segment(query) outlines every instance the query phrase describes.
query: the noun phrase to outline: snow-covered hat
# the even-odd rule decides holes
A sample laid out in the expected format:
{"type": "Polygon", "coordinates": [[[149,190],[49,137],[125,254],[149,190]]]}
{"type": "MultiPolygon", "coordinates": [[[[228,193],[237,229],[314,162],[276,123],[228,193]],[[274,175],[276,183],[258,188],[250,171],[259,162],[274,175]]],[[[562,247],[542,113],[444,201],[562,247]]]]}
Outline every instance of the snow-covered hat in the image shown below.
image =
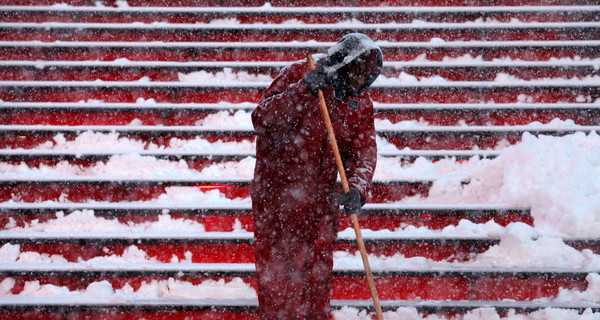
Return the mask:
{"type": "Polygon", "coordinates": [[[381,50],[378,45],[367,36],[359,33],[351,33],[344,36],[333,46],[329,50],[326,58],[319,62],[323,69],[332,80],[335,89],[336,97],[346,97],[352,95],[359,94],[366,90],[375,80],[379,75],[381,71],[383,63],[383,56],[381,50]],[[367,76],[360,88],[350,88],[348,81],[350,70],[361,73],[367,76]]]}
{"type": "Polygon", "coordinates": [[[328,63],[326,63],[325,72],[330,73],[335,72],[342,67],[349,64],[358,58],[364,56],[373,56],[380,69],[383,62],[383,56],[380,48],[374,41],[364,34],[358,33],[351,33],[344,36],[333,46],[328,51],[328,63]]]}

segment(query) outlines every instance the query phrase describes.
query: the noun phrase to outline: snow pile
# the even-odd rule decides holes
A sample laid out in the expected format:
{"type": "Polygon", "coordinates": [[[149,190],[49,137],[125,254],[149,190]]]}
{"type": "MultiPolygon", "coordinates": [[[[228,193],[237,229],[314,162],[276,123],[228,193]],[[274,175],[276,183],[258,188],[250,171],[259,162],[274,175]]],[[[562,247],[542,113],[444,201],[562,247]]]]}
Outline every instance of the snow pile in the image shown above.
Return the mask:
{"type": "Polygon", "coordinates": [[[223,68],[223,71],[219,71],[214,73],[205,71],[194,72],[186,74],[182,73],[178,73],[179,81],[182,82],[210,82],[214,84],[226,84],[232,81],[253,82],[270,82],[274,80],[270,75],[254,74],[244,71],[238,71],[234,72],[231,68],[223,68]]]}
{"type": "Polygon", "coordinates": [[[185,232],[205,232],[204,225],[189,219],[176,219],[167,214],[158,215],[156,222],[130,223],[124,224],[115,219],[111,219],[95,216],[93,210],[77,210],[72,213],[67,215],[60,211],[56,213],[56,218],[43,222],[36,220],[23,226],[16,226],[14,220],[10,220],[4,230],[15,231],[61,232],[148,232],[159,231],[166,232],[170,231],[185,232]]]}
{"type": "MultiPolygon", "coordinates": [[[[544,309],[524,314],[518,314],[513,310],[503,313],[498,313],[494,308],[480,308],[467,312],[463,316],[447,318],[447,316],[431,314],[423,314],[412,308],[399,308],[398,310],[390,312],[384,312],[384,319],[389,320],[456,320],[460,319],[465,320],[499,320],[503,319],[516,320],[596,320],[600,319],[600,313],[593,313],[591,309],[586,310],[581,314],[574,310],[544,309]]],[[[368,320],[373,319],[371,314],[369,314],[365,311],[357,311],[356,309],[344,307],[340,311],[333,311],[334,319],[339,320],[368,320]]]]}
{"type": "MultiPolygon", "coordinates": [[[[48,284],[41,285],[38,281],[27,281],[19,295],[21,297],[51,297],[55,299],[108,299],[112,302],[127,301],[132,301],[144,299],[207,299],[211,298],[228,299],[248,299],[256,298],[255,290],[239,278],[234,278],[227,282],[223,279],[217,280],[206,280],[197,285],[189,282],[170,278],[166,280],[153,280],[149,282],[143,281],[136,291],[128,283],[119,289],[115,289],[112,284],[107,281],[93,282],[84,290],[78,290],[72,291],[65,287],[48,284]]],[[[6,295],[15,286],[16,282],[14,278],[5,278],[0,284],[0,293],[6,295]]]]}
{"type": "Polygon", "coordinates": [[[434,164],[424,160],[416,162],[416,166],[428,167],[436,172],[462,172],[461,178],[469,179],[469,184],[463,185],[460,179],[450,179],[442,178],[434,182],[427,198],[416,197],[406,199],[402,202],[423,203],[499,203],[517,207],[530,207],[537,232],[546,235],[580,237],[600,237],[600,180],[596,178],[600,175],[600,138],[596,132],[588,134],[578,133],[562,137],[536,136],[525,133],[522,142],[504,149],[495,160],[474,158],[464,163],[441,161],[434,164]]]}
{"type": "Polygon", "coordinates": [[[111,177],[116,179],[126,177],[141,177],[159,179],[194,178],[211,178],[215,177],[236,179],[245,178],[249,180],[252,176],[256,158],[248,157],[239,161],[231,161],[213,164],[199,171],[190,168],[185,160],[174,161],[158,159],[154,157],[142,156],[133,153],[129,154],[111,156],[106,162],[98,162],[91,166],[87,167],[72,164],[68,161],[62,161],[52,165],[41,165],[37,167],[29,167],[24,163],[16,164],[0,163],[0,177],[6,178],[27,177],[38,178],[42,175],[46,178],[76,176],[111,177]]]}
{"type": "Polygon", "coordinates": [[[211,114],[200,120],[195,123],[195,125],[200,126],[223,127],[229,128],[234,127],[253,128],[251,117],[251,113],[241,110],[239,110],[232,114],[227,111],[222,111],[215,113],[211,114]]]}
{"type": "Polygon", "coordinates": [[[160,146],[156,144],[130,138],[122,137],[117,133],[103,133],[88,131],[84,131],[76,136],[75,140],[67,140],[63,134],[58,134],[54,136],[53,141],[44,142],[34,148],[44,150],[66,150],[95,151],[99,152],[104,150],[114,152],[132,152],[147,150],[163,150],[167,149],[175,151],[192,151],[215,152],[254,151],[256,146],[252,141],[228,142],[219,141],[211,142],[202,138],[187,139],[175,138],[170,139],[167,146],[160,146]]]}

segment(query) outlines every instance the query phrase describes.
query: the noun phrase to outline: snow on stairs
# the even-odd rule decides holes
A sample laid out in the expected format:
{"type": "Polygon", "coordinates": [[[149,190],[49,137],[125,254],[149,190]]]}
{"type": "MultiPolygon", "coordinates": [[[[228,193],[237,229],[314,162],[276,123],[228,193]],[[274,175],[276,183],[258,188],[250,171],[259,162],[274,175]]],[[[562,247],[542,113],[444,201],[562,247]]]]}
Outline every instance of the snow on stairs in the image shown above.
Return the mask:
{"type": "MultiPolygon", "coordinates": [[[[597,99],[600,95],[597,76],[600,41],[599,7],[573,0],[570,6],[550,6],[531,0],[523,6],[507,7],[512,1],[496,1],[489,7],[412,7],[380,8],[381,2],[364,1],[363,7],[341,8],[320,7],[321,1],[309,0],[295,3],[319,8],[268,7],[252,8],[189,8],[191,1],[173,1],[170,8],[156,8],[150,0],[133,8],[100,7],[74,0],[55,7],[53,1],[35,2],[51,6],[19,7],[20,1],[0,0],[0,56],[1,160],[4,164],[52,168],[66,162],[85,168],[102,164],[116,157],[132,155],[171,161],[183,161],[194,169],[252,158],[252,151],[190,151],[169,148],[170,139],[205,139],[210,142],[253,142],[253,130],[247,126],[198,125],[199,121],[218,113],[248,116],[269,81],[255,81],[273,76],[280,67],[303,57],[307,51],[324,51],[346,31],[365,32],[381,42],[386,58],[384,80],[372,88],[378,119],[395,122],[418,119],[428,124],[414,127],[379,124],[378,137],[396,146],[398,150],[381,152],[382,157],[409,162],[420,156],[431,159],[494,157],[496,146],[518,142],[524,133],[556,135],[599,130],[597,99]],[[124,150],[115,144],[106,149],[47,149],[48,144],[75,140],[87,133],[119,136],[159,148],[124,150]],[[249,74],[251,81],[231,81],[179,82],[179,74],[196,71],[221,72],[226,75],[249,74]],[[574,120],[576,126],[547,125],[554,118],[574,120]],[[236,18],[240,24],[221,22],[236,18]],[[365,23],[347,23],[352,18],[365,23]],[[537,120],[545,125],[527,125],[537,120]]],[[[228,280],[234,289],[254,288],[251,242],[252,224],[248,199],[249,176],[215,177],[196,175],[168,179],[117,174],[73,176],[44,175],[11,174],[0,178],[0,220],[7,230],[0,232],[0,242],[22,261],[0,261],[0,289],[16,294],[36,284],[51,284],[71,290],[102,289],[109,283],[114,289],[139,289],[146,282],[169,282],[174,286],[199,285],[214,280],[228,280]],[[202,232],[140,232],[14,231],[10,229],[53,222],[65,216],[92,214],[89,219],[114,219],[122,224],[149,223],[165,218],[201,223],[202,232]],[[243,199],[241,204],[230,205],[151,203],[174,185],[216,190],[230,199],[243,199]],[[109,257],[143,249],[147,261],[111,263],[109,257]],[[26,262],[27,257],[46,257],[46,262],[26,262]]],[[[432,179],[391,179],[375,181],[375,203],[367,204],[362,222],[369,252],[383,256],[423,257],[435,262],[457,262],[454,266],[418,268],[373,266],[384,310],[412,307],[426,313],[453,314],[490,306],[500,312],[530,312],[544,307],[600,311],[600,304],[551,301],[560,289],[585,289],[587,276],[600,270],[513,268],[483,268],[463,263],[499,242],[495,237],[463,237],[439,231],[465,218],[481,224],[492,220],[504,226],[512,222],[534,223],[527,209],[478,205],[400,205],[391,203],[413,194],[427,194],[432,179]],[[408,225],[435,230],[426,235],[386,232],[408,225]]],[[[64,315],[76,318],[146,318],[255,319],[256,301],[243,296],[238,299],[182,299],[133,297],[90,298],[84,294],[67,296],[59,289],[54,297],[3,296],[0,301],[1,318],[38,319],[64,315]]],[[[337,309],[347,306],[370,310],[369,296],[360,268],[335,267],[333,307],[337,309]]],[[[357,250],[347,229],[349,222],[342,219],[337,253],[351,255],[357,250]]],[[[598,239],[563,239],[570,247],[600,252],[598,239]]]]}

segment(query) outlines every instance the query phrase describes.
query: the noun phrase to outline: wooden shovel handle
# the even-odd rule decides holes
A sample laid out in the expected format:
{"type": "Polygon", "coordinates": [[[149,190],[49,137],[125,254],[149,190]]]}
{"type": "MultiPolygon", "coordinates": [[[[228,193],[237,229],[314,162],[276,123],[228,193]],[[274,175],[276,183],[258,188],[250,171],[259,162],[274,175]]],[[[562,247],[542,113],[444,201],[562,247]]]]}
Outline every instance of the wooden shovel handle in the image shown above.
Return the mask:
{"type": "MultiPolygon", "coordinates": [[[[371,270],[357,215],[356,213],[352,213],[351,217],[365,271],[369,288],[377,314],[378,320],[384,320],[383,315],[371,270]]],[[[320,104],[330,143],[333,149],[334,154],[343,189],[347,194],[350,190],[346,175],[333,128],[326,103],[322,91],[318,90],[318,97],[320,104]]],[[[315,66],[312,54],[308,53],[307,58],[310,70],[314,70],[315,66]]]]}

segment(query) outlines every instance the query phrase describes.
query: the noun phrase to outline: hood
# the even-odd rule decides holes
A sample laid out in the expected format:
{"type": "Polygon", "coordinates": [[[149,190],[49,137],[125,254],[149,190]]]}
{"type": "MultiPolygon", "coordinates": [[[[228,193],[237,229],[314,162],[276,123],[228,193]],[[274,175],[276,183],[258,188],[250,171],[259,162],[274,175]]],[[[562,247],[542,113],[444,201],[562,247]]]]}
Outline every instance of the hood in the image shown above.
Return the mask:
{"type": "Polygon", "coordinates": [[[328,51],[327,57],[322,60],[319,63],[332,81],[334,86],[337,98],[343,99],[364,92],[373,83],[380,73],[383,63],[383,56],[378,45],[367,36],[359,33],[352,33],[344,36],[333,46],[328,51]],[[364,83],[360,88],[351,88],[348,83],[350,70],[357,71],[366,75],[364,83]]]}
{"type": "Polygon", "coordinates": [[[328,60],[325,66],[325,71],[328,73],[333,73],[344,66],[348,65],[360,57],[364,55],[374,54],[375,55],[379,65],[381,66],[383,62],[383,56],[380,47],[366,35],[359,33],[351,33],[344,36],[333,46],[328,51],[328,60]]]}

